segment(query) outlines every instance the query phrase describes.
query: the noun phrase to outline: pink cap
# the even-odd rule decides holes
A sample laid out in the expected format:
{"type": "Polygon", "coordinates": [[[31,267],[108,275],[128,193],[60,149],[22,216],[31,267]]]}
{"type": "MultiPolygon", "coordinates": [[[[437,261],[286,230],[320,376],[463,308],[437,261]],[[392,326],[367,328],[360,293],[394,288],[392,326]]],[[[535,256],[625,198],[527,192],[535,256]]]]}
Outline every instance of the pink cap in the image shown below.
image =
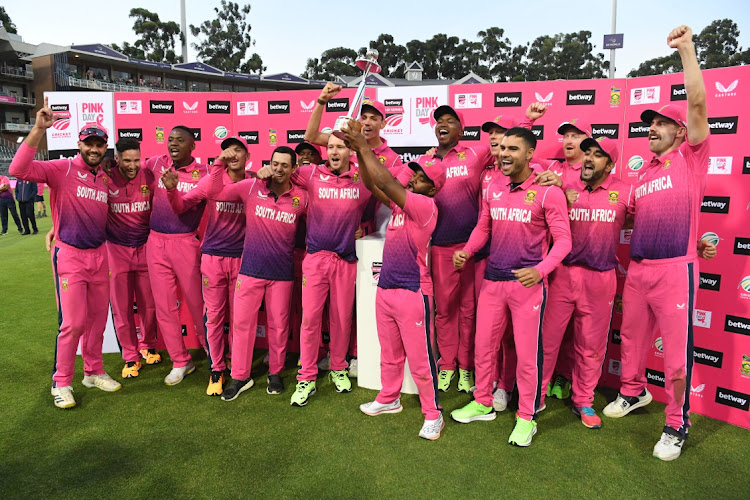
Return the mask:
{"type": "Polygon", "coordinates": [[[80,130],[79,135],[79,141],[84,141],[91,137],[96,137],[103,140],[104,142],[108,142],[108,136],[107,131],[103,127],[99,127],[96,123],[88,123],[80,130]]]}
{"type": "Polygon", "coordinates": [[[656,115],[660,115],[676,122],[681,127],[687,127],[686,120],[686,107],[678,104],[667,104],[656,110],[646,110],[641,113],[641,120],[645,123],[650,124],[653,119],[656,115]]]}
{"type": "Polygon", "coordinates": [[[230,145],[234,144],[238,144],[242,147],[247,151],[249,150],[247,141],[243,138],[239,136],[233,136],[223,140],[220,147],[223,150],[227,149],[230,145]]]}
{"type": "Polygon", "coordinates": [[[409,162],[408,166],[415,172],[421,171],[432,181],[438,192],[442,189],[446,181],[446,171],[441,162],[439,163],[431,160],[426,162],[424,166],[421,165],[415,162],[409,162]]]}
{"type": "Polygon", "coordinates": [[[581,142],[580,148],[585,152],[592,147],[597,147],[609,156],[613,163],[617,163],[620,153],[617,141],[607,137],[600,137],[595,139],[591,138],[588,138],[581,142]]]}
{"type": "Polygon", "coordinates": [[[558,134],[563,135],[565,127],[570,126],[578,130],[583,133],[588,137],[592,137],[592,127],[587,121],[576,118],[572,119],[572,120],[564,122],[559,126],[557,130],[558,134]]]}
{"type": "Polygon", "coordinates": [[[463,127],[464,123],[463,116],[461,112],[454,109],[450,106],[446,105],[442,105],[435,109],[433,114],[433,118],[437,121],[442,115],[449,114],[457,118],[463,127]]]}
{"type": "Polygon", "coordinates": [[[360,114],[365,112],[365,108],[368,107],[373,109],[383,117],[381,118],[385,118],[385,114],[386,114],[384,105],[380,102],[375,100],[368,99],[366,98],[363,102],[360,114]]]}
{"type": "Polygon", "coordinates": [[[493,129],[491,128],[499,127],[505,130],[507,130],[517,126],[517,121],[513,118],[509,116],[505,115],[499,115],[492,121],[485,122],[482,126],[482,131],[489,133],[493,129]]]}

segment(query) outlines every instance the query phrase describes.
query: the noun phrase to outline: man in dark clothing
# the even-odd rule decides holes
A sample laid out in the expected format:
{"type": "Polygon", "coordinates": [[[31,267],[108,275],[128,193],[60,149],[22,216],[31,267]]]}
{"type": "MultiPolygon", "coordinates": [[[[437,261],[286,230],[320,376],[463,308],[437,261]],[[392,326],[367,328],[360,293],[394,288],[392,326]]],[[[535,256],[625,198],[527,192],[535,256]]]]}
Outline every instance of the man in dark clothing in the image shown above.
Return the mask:
{"type": "Polygon", "coordinates": [[[33,182],[23,181],[19,179],[16,185],[15,192],[17,202],[18,200],[20,215],[24,230],[23,235],[33,234],[30,230],[29,222],[34,234],[38,233],[35,217],[34,208],[35,199],[37,194],[37,183],[33,182]]]}

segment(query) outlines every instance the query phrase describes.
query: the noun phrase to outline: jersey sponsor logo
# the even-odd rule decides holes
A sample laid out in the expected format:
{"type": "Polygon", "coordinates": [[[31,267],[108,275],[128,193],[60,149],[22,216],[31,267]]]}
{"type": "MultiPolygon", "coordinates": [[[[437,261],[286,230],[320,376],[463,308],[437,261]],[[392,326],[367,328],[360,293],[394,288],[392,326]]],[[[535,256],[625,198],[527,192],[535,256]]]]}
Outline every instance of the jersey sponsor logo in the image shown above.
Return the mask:
{"type": "Polygon", "coordinates": [[[241,131],[237,134],[241,137],[249,144],[259,144],[259,131],[241,131]]]}
{"type": "Polygon", "coordinates": [[[699,288],[702,289],[716,291],[720,291],[721,275],[717,274],[705,273],[701,272],[699,278],[699,288]]]}
{"type": "Polygon", "coordinates": [[[528,190],[524,199],[525,204],[533,204],[534,200],[536,199],[537,191],[535,190],[528,190]]]}
{"type": "Polygon", "coordinates": [[[330,99],[326,104],[326,112],[340,112],[349,110],[349,98],[339,98],[335,99],[330,99]]]}
{"type": "Polygon", "coordinates": [[[725,86],[719,81],[715,81],[715,87],[717,92],[714,97],[728,97],[738,95],[734,91],[737,87],[740,81],[737,79],[725,86]]]}
{"type": "Polygon", "coordinates": [[[258,101],[242,101],[237,103],[237,112],[238,116],[258,115],[259,110],[258,101]]]}
{"type": "Polygon", "coordinates": [[[665,387],[665,377],[664,372],[659,371],[650,369],[646,369],[646,378],[648,383],[654,385],[661,387],[665,387]]]}
{"type": "Polygon", "coordinates": [[[728,175],[731,174],[732,170],[733,157],[729,156],[725,156],[723,157],[709,157],[709,161],[708,174],[728,175]]]}
{"type": "Polygon", "coordinates": [[[266,199],[268,198],[268,194],[260,191],[258,191],[258,198],[262,199],[266,199]]]}
{"type": "Polygon", "coordinates": [[[159,113],[174,114],[174,101],[150,100],[150,113],[159,113]]]}
{"type": "Polygon", "coordinates": [[[614,139],[619,139],[619,124],[592,124],[592,137],[608,137],[614,139]]]}
{"type": "Polygon", "coordinates": [[[290,113],[290,100],[285,100],[283,101],[269,101],[267,105],[268,114],[286,114],[290,113]]]}
{"type": "Polygon", "coordinates": [[[630,100],[630,105],[658,104],[660,100],[660,86],[655,86],[653,87],[644,87],[631,89],[630,100]]]}
{"type": "Polygon", "coordinates": [[[731,116],[729,117],[722,117],[708,118],[709,125],[711,134],[723,135],[726,134],[736,134],[737,130],[738,116],[731,116]]]}
{"type": "Polygon", "coordinates": [[[454,96],[454,109],[480,109],[482,106],[482,93],[461,93],[454,96]]]}
{"type": "Polygon", "coordinates": [[[750,335],[750,319],[743,317],[731,315],[726,315],[725,322],[724,330],[728,332],[741,334],[746,335],[750,335]]]}
{"type": "Polygon", "coordinates": [[[549,92],[546,96],[542,96],[539,92],[535,92],[535,97],[537,101],[542,103],[549,104],[552,99],[554,95],[554,92],[549,92]]]}
{"type": "Polygon", "coordinates": [[[287,130],[287,143],[300,143],[304,142],[305,130],[287,130]]]}
{"type": "Polygon", "coordinates": [[[494,107],[522,107],[522,92],[510,92],[508,93],[494,93],[494,107]]]}
{"type": "Polygon", "coordinates": [[[492,194],[493,198],[493,200],[497,200],[501,198],[502,192],[497,192],[492,194]]]}
{"type": "Polygon", "coordinates": [[[686,91],[684,84],[677,84],[671,86],[671,90],[670,99],[672,101],[682,101],[687,100],[687,96],[686,91]]]}
{"type": "Polygon", "coordinates": [[[697,363],[721,369],[723,361],[723,353],[721,352],[694,346],[693,359],[697,363]]]}
{"type": "Polygon", "coordinates": [[[230,101],[207,101],[207,107],[206,111],[210,114],[231,114],[230,108],[230,104],[231,105],[230,101]]]}
{"type": "Polygon", "coordinates": [[[750,255],[750,238],[736,237],[734,247],[734,254],[745,255],[750,255]]]}
{"type": "Polygon", "coordinates": [[[704,196],[701,206],[701,212],[708,213],[727,214],[729,213],[730,199],[729,197],[720,197],[704,196]]]}
{"type": "Polygon", "coordinates": [[[747,411],[750,407],[750,395],[720,387],[717,387],[715,402],[724,405],[747,411]]]}
{"type": "Polygon", "coordinates": [[[571,90],[567,92],[567,96],[566,105],[595,105],[595,98],[596,90],[571,90]]]}
{"type": "Polygon", "coordinates": [[[321,173],[320,176],[320,180],[325,182],[329,180],[331,176],[329,175],[325,175],[321,173]]]}
{"type": "Polygon", "coordinates": [[[609,191],[608,198],[609,203],[612,204],[617,204],[619,201],[619,191],[609,191]]]}

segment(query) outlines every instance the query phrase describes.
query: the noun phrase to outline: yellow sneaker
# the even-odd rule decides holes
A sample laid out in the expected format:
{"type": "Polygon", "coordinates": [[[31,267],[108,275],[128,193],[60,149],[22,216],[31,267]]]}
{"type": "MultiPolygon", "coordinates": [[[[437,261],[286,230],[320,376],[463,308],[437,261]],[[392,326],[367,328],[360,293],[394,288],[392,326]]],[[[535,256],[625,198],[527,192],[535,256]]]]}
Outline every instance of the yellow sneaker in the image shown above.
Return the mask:
{"type": "Polygon", "coordinates": [[[141,349],[140,352],[142,356],[146,361],[146,364],[151,365],[158,364],[162,362],[162,358],[160,354],[154,349],[141,349]]]}
{"type": "Polygon", "coordinates": [[[137,361],[132,361],[126,363],[122,370],[122,378],[128,379],[131,378],[135,378],[139,376],[139,371],[141,367],[141,362],[137,361]]]}
{"type": "Polygon", "coordinates": [[[207,395],[212,396],[219,396],[223,393],[224,373],[219,371],[212,371],[208,386],[206,391],[207,395]]]}

